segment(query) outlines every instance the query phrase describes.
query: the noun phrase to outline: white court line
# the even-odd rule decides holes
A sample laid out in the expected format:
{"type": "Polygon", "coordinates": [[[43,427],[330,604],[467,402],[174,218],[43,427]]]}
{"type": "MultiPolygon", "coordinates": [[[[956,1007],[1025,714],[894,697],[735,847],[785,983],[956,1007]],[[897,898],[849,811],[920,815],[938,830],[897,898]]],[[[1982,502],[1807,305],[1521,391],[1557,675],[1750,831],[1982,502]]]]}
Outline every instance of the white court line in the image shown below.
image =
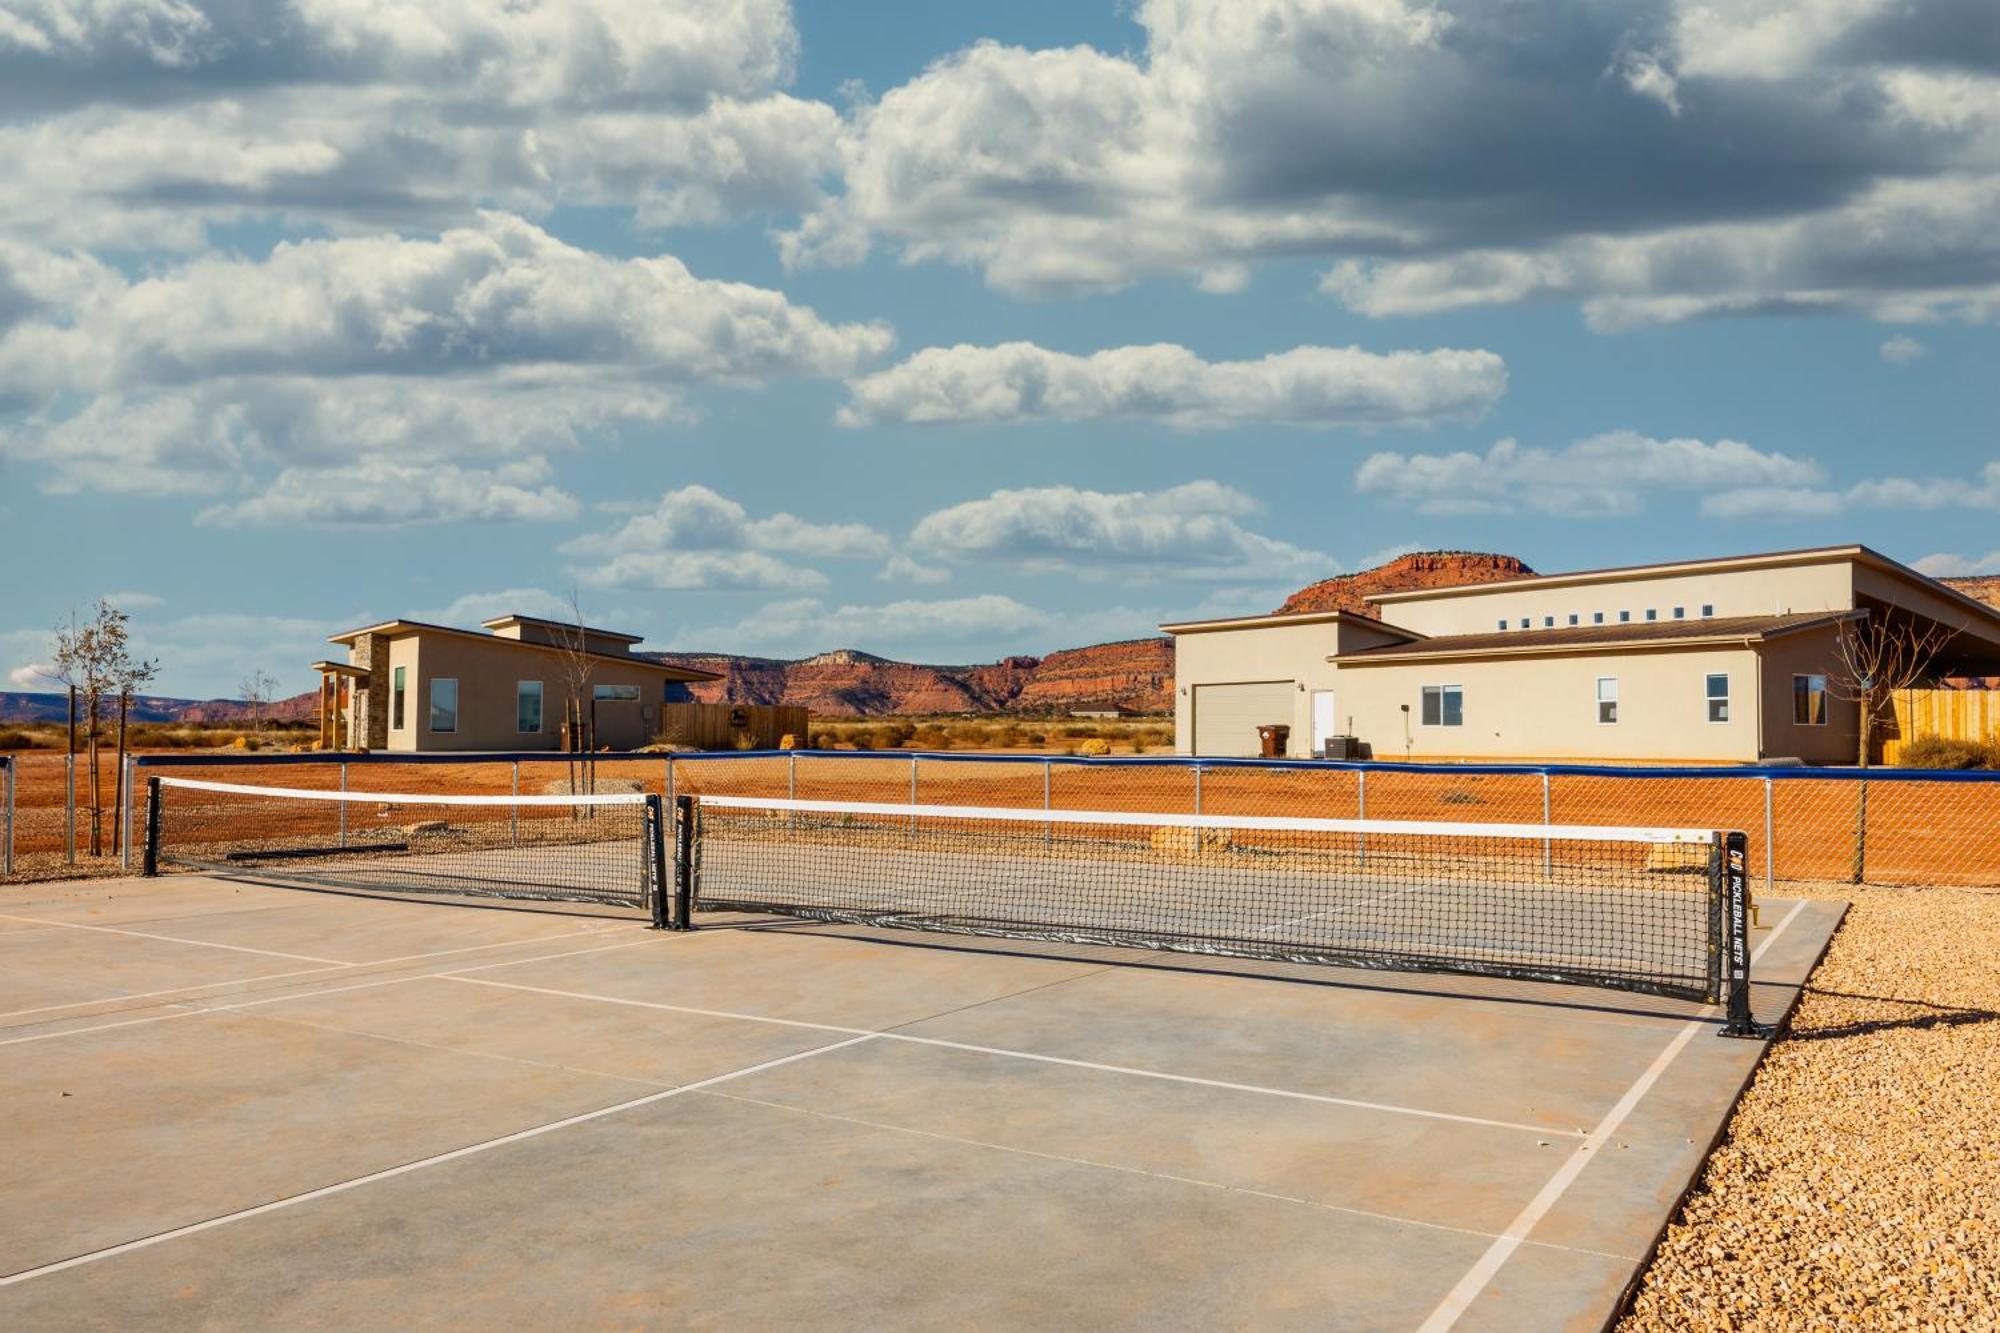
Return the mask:
{"type": "Polygon", "coordinates": [[[1578,1131],[1395,1105],[1115,1065],[1010,1049],[985,1046],[888,1030],[874,1030],[578,992],[451,974],[438,974],[450,980],[592,1002],[605,1003],[709,1017],[742,1020],[833,1033],[856,1034],[886,1040],[1178,1083],[1338,1106],[1546,1135],[1576,1136],[1578,1131]]]}
{"type": "MultiPolygon", "coordinates": [[[[290,991],[235,1003],[175,1008],[170,1012],[0,1040],[0,1047],[24,1044],[247,1008],[290,1000],[298,1000],[391,984],[439,978],[453,978],[460,974],[553,960],[631,947],[653,942],[650,938],[612,945],[504,960],[441,973],[423,972],[390,976],[352,985],[309,991],[290,991]]],[[[605,932],[575,932],[592,935],[605,932]]],[[[320,972],[337,969],[314,969],[320,972]]]]}
{"type": "Polygon", "coordinates": [[[0,913],[0,919],[34,924],[40,926],[113,934],[292,960],[344,966],[352,965],[341,960],[184,938],[126,929],[43,919],[0,913]]]}
{"type": "Polygon", "coordinates": [[[859,1036],[678,1086],[329,1185],[34,1268],[0,1277],[0,1287],[9,1286],[269,1213],[450,1162],[635,1109],[873,1039],[868,1036],[859,1036]]]}
{"type": "MultiPolygon", "coordinates": [[[[1528,1204],[1524,1207],[1452,1289],[1419,1328],[1418,1333],[1443,1333],[1453,1327],[1538,1223],[1548,1213],[1607,1141],[1696,1034],[1712,1025],[1712,1019],[1696,1019],[1685,1024],[1528,1204]]],[[[1798,900],[1751,956],[1753,965],[1807,905],[1806,900],[1798,900]]]]}
{"type": "Polygon", "coordinates": [[[242,978],[224,980],[122,995],[0,1012],[0,1019],[186,994],[192,992],[322,974],[328,972],[388,965],[521,945],[530,945],[578,936],[611,933],[623,926],[588,928],[546,936],[421,953],[242,978]]]}

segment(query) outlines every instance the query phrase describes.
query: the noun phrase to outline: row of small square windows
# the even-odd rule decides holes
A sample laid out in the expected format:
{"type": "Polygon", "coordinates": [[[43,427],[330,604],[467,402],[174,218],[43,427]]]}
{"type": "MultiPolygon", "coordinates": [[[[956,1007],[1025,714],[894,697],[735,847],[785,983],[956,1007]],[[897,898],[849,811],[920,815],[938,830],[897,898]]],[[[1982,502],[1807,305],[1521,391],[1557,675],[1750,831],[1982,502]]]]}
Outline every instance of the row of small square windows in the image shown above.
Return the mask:
{"type": "MultiPolygon", "coordinates": [[[[1686,607],[1676,606],[1671,609],[1671,618],[1677,620],[1686,619],[1686,607]]],[[[1700,618],[1712,618],[1714,614],[1713,604],[1704,604],[1699,608],[1700,618]]],[[[1657,608],[1648,608],[1644,613],[1645,621],[1656,621],[1660,618],[1657,608]]],[[[1622,610],[1617,613],[1618,623],[1629,623],[1632,619],[1632,611],[1622,610]]],[[[1599,611],[1592,613],[1592,624],[1605,624],[1607,613],[1599,611]]],[[[1544,628],[1556,628],[1556,616],[1545,615],[1542,622],[1544,628]]],[[[1573,627],[1581,624],[1579,613],[1570,613],[1567,618],[1568,625],[1573,627]]],[[[1517,628],[1524,630],[1531,628],[1531,617],[1520,617],[1517,628]]],[[[1509,630],[1509,620],[1503,617],[1498,620],[1498,628],[1503,631],[1509,630]]]]}

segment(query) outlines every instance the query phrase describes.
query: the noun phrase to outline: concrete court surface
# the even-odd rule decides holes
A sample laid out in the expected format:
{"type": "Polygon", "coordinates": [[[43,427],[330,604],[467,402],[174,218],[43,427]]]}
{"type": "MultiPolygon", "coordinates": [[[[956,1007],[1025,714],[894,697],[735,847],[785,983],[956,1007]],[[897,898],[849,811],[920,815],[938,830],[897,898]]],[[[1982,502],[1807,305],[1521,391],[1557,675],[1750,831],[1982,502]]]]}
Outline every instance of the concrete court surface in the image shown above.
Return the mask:
{"type": "MultiPolygon", "coordinates": [[[[30,887],[0,895],[0,1328],[460,1327],[1589,1329],[1610,1317],[1751,1072],[1761,1044],[1719,1038],[1713,1012],[1609,992],[837,928],[707,921],[694,933],[657,933],[613,909],[538,910],[318,892],[185,876],[30,887]]],[[[1838,920],[1835,905],[1765,902],[1759,943],[1759,1016],[1785,1013],[1838,920]]]]}

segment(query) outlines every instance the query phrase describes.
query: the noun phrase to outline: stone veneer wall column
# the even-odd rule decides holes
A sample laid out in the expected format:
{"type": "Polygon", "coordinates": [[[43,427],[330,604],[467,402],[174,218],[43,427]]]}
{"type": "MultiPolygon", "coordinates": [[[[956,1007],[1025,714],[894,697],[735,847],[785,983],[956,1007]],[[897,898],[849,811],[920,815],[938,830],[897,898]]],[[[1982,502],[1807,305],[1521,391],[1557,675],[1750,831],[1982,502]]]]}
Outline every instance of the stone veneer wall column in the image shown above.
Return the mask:
{"type": "Polygon", "coordinates": [[[367,679],[355,681],[352,736],[362,749],[387,750],[390,706],[389,687],[388,642],[371,633],[357,637],[350,659],[352,664],[368,671],[367,679]]]}

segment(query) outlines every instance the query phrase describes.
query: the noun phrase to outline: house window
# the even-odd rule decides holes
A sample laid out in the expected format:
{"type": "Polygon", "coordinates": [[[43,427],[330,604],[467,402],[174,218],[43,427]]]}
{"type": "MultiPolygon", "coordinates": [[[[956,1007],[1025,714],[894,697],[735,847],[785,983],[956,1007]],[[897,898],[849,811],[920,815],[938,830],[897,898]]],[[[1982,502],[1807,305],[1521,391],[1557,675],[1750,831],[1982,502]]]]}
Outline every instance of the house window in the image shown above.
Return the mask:
{"type": "Polygon", "coordinates": [[[1572,627],[1578,626],[1579,622],[1579,615],[1576,613],[1570,613],[1568,616],[1568,625],[1572,627]]]}
{"type": "Polygon", "coordinates": [[[622,701],[638,701],[641,697],[641,687],[634,685],[600,685],[593,686],[593,700],[599,702],[622,701]]]}
{"type": "Polygon", "coordinates": [[[1631,613],[1627,610],[1621,610],[1618,614],[1619,623],[1629,623],[1631,619],[1631,613]]]}
{"type": "Polygon", "coordinates": [[[1596,679],[1597,721],[1604,726],[1618,723],[1618,679],[1609,677],[1596,679]]]}
{"type": "Polygon", "coordinates": [[[1816,674],[1798,674],[1793,676],[1794,716],[1795,725],[1822,726],[1827,724],[1827,685],[1825,676],[1816,674]]]}
{"type": "Polygon", "coordinates": [[[1519,628],[1525,630],[1530,627],[1530,620],[1526,616],[1519,619],[1519,628]]]}
{"type": "Polygon", "coordinates": [[[517,681],[517,732],[523,734],[536,734],[542,731],[544,687],[542,681],[517,681]]]}
{"type": "Polygon", "coordinates": [[[1675,606],[1672,613],[1675,620],[1685,619],[1685,607],[1681,606],[1675,606]]]}
{"type": "Polygon", "coordinates": [[[1645,619],[1650,622],[1657,620],[1657,610],[1653,608],[1648,608],[1645,613],[1645,619]]]}
{"type": "Polygon", "coordinates": [[[1462,725],[1462,687],[1457,685],[1422,686],[1421,723],[1426,726],[1458,727],[1462,725]]]}
{"type": "Polygon", "coordinates": [[[1603,624],[1605,620],[1605,613],[1601,611],[1593,612],[1593,624],[1603,624]]]}
{"type": "Polygon", "coordinates": [[[405,729],[406,666],[397,666],[392,669],[391,726],[395,731],[405,729]]]}
{"type": "Polygon", "coordinates": [[[1703,604],[1701,608],[1700,613],[1703,618],[1712,618],[1714,614],[1714,608],[1712,604],[1703,604]]]}
{"type": "Polygon", "coordinates": [[[1555,624],[1555,617],[1551,615],[1544,617],[1544,628],[1552,628],[1555,624]]]}
{"type": "Polygon", "coordinates": [[[1506,618],[1500,618],[1498,622],[1498,630],[1505,631],[1508,627],[1508,622],[1506,618]]]}
{"type": "Polygon", "coordinates": [[[1707,674],[1705,684],[1706,707],[1708,721],[1712,723],[1727,723],[1729,719],[1729,678],[1727,674],[1707,674]]]}
{"type": "Polygon", "coordinates": [[[458,711],[458,680],[454,678],[433,678],[430,685],[430,705],[429,730],[434,733],[455,733],[457,729],[458,711]]]}

